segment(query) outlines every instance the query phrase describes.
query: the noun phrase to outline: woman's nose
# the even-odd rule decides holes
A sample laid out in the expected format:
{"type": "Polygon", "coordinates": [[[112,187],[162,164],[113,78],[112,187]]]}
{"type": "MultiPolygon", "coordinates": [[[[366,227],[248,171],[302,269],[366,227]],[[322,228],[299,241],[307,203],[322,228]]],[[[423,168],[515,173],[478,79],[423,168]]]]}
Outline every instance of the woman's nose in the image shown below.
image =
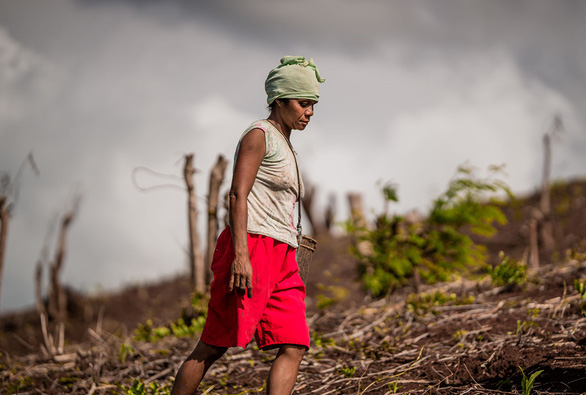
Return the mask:
{"type": "Polygon", "coordinates": [[[314,113],[314,109],[312,104],[311,106],[309,106],[306,110],[306,114],[310,116],[312,116],[314,113]]]}

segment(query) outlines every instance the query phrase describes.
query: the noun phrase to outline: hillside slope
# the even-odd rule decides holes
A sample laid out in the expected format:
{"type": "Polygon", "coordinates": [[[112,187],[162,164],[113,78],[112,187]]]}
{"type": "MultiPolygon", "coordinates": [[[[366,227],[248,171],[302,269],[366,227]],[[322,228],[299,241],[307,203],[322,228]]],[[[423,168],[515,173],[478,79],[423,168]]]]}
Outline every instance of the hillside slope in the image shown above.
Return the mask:
{"type": "MultiPolygon", "coordinates": [[[[552,256],[541,256],[542,268],[525,285],[496,289],[487,278],[475,281],[466,280],[423,287],[424,296],[415,297],[407,287],[383,300],[369,301],[356,281],[355,261],[348,253],[349,239],[322,239],[314,260],[308,286],[308,319],[313,339],[312,347],[302,365],[295,393],[477,393],[520,393],[523,369],[527,375],[543,370],[535,382],[534,393],[580,393],[586,390],[586,319],[583,314],[584,299],[574,288],[574,281],[586,280],[586,182],[571,182],[553,188],[553,201],[557,250],[552,256]],[[328,296],[334,304],[325,310],[316,309],[316,303],[328,296]],[[566,251],[574,252],[567,259],[566,251]]],[[[66,329],[66,354],[57,361],[38,352],[42,341],[38,315],[31,311],[2,317],[0,324],[0,348],[1,356],[0,393],[113,393],[132,386],[135,378],[162,386],[168,385],[178,366],[197,341],[196,337],[167,337],[156,342],[135,341],[131,333],[137,325],[151,318],[155,325],[163,325],[189,313],[190,286],[186,278],[181,277],[150,285],[131,287],[119,293],[92,298],[72,294],[70,306],[70,321],[66,329]]],[[[273,354],[259,351],[251,345],[245,350],[233,350],[211,370],[205,382],[209,394],[255,392],[262,387],[273,354]]],[[[520,259],[528,246],[526,219],[539,196],[532,196],[504,206],[509,221],[493,239],[483,240],[494,262],[500,250],[520,259]]]]}

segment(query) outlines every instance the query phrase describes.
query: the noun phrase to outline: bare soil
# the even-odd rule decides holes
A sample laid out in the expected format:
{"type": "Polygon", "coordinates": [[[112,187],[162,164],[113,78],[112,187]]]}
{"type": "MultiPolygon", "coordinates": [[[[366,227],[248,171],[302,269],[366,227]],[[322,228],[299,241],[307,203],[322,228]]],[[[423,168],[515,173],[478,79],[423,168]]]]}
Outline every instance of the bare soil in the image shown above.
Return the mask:
{"type": "MultiPolygon", "coordinates": [[[[348,252],[351,241],[347,238],[320,237],[308,283],[308,320],[313,343],[302,364],[294,394],[378,394],[401,393],[452,394],[521,394],[522,368],[527,377],[540,370],[531,393],[544,394],[562,393],[577,394],[586,392],[586,319],[583,314],[584,301],[573,286],[575,280],[586,280],[586,182],[576,181],[553,188],[556,252],[541,254],[541,269],[521,286],[495,288],[489,278],[459,279],[449,283],[422,287],[421,292],[454,295],[454,301],[442,305],[414,306],[406,301],[413,289],[406,287],[381,300],[371,300],[357,281],[356,261],[348,252]],[[316,308],[326,297],[334,304],[324,309],[316,308]]],[[[169,386],[180,364],[197,342],[197,336],[179,338],[171,336],[155,342],[135,341],[132,334],[136,327],[151,318],[154,325],[166,325],[182,317],[189,319],[193,313],[189,305],[192,289],[186,276],[161,280],[157,283],[130,287],[120,292],[91,298],[70,289],[69,318],[65,332],[67,342],[63,356],[50,356],[40,352],[43,341],[38,314],[33,309],[0,317],[0,393],[123,393],[138,379],[149,385],[169,386]]],[[[252,342],[246,349],[233,349],[211,368],[201,387],[202,392],[210,394],[261,392],[274,352],[260,352],[252,342]]],[[[503,206],[509,220],[492,239],[476,239],[487,246],[491,263],[497,263],[499,250],[520,260],[526,252],[528,244],[527,220],[530,210],[538,204],[539,195],[535,195],[503,206]]]]}

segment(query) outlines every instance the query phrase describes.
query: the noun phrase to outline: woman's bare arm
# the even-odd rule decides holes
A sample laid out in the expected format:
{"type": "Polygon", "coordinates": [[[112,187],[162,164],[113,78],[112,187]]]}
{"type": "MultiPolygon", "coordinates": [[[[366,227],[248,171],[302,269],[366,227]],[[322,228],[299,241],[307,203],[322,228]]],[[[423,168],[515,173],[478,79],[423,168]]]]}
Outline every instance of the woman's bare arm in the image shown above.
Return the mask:
{"type": "Polygon", "coordinates": [[[234,171],[230,194],[230,212],[229,219],[235,253],[235,258],[231,268],[231,276],[229,287],[230,293],[235,286],[239,292],[245,292],[248,288],[248,297],[252,298],[252,267],[249,256],[247,240],[247,197],[251,190],[257,173],[265,153],[265,139],[264,132],[259,129],[253,129],[245,135],[241,141],[234,171]]]}

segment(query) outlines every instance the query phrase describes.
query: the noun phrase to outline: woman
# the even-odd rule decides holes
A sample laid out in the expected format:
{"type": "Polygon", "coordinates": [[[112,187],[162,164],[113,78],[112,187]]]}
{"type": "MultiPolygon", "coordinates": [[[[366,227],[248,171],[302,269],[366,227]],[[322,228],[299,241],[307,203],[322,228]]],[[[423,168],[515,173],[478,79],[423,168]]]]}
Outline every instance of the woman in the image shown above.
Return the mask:
{"type": "Polygon", "coordinates": [[[268,118],[254,122],[244,132],[237,147],[230,196],[230,224],[219,236],[212,264],[214,279],[211,286],[208,316],[200,341],[178,371],[172,394],[193,394],[213,362],[222,356],[229,347],[245,347],[255,337],[258,347],[262,349],[279,348],[267,380],[267,394],[290,394],[296,379],[300,362],[309,346],[309,333],[305,312],[305,287],[299,276],[295,255],[298,245],[294,219],[294,210],[298,194],[303,197],[303,187],[290,141],[291,130],[304,130],[314,113],[314,105],[319,100],[318,85],[323,81],[313,61],[300,57],[283,57],[279,66],[270,71],[265,83],[270,114],[268,118]]]}

